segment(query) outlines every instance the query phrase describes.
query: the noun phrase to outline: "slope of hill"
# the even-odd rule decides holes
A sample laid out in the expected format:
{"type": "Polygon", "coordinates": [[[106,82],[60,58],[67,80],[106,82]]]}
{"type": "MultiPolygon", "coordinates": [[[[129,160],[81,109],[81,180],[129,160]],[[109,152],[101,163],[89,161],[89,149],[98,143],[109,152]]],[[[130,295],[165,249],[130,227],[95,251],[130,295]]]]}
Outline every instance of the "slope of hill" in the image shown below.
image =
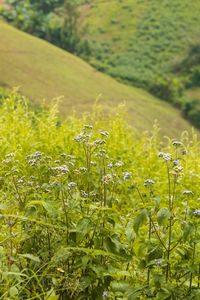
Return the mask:
{"type": "Polygon", "coordinates": [[[61,110],[63,114],[67,114],[74,108],[79,112],[90,110],[96,99],[101,93],[100,102],[106,110],[113,108],[122,102],[126,101],[128,112],[130,116],[130,123],[139,130],[144,130],[151,129],[155,119],[157,119],[162,129],[162,133],[172,136],[176,136],[181,131],[191,128],[188,122],[182,118],[179,111],[168,104],[157,99],[142,90],[120,84],[108,76],[100,73],[79,58],[72,55],[46,42],[29,35],[14,28],[0,21],[0,36],[1,40],[0,47],[0,84],[8,87],[19,86],[22,93],[39,104],[44,99],[49,100],[55,97],[64,95],[64,99],[61,105],[61,110]]]}
{"type": "Polygon", "coordinates": [[[185,0],[175,0],[171,1],[167,0],[160,1],[156,0],[92,0],[90,1],[80,1],[83,16],[88,27],[88,37],[93,45],[93,58],[90,62],[100,69],[115,77],[120,78],[146,88],[152,85],[155,74],[162,76],[170,73],[169,67],[174,60],[176,56],[180,56],[188,47],[188,43],[198,37],[200,28],[200,0],[195,0],[191,1],[185,0]]]}

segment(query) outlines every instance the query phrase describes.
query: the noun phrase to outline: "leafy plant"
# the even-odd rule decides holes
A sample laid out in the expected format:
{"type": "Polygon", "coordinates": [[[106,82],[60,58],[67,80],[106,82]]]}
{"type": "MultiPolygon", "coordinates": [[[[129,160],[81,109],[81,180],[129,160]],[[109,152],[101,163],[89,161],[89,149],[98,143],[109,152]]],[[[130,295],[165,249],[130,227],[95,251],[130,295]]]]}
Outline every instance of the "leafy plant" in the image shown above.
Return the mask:
{"type": "Polygon", "coordinates": [[[2,299],[115,299],[139,299],[143,298],[168,299],[194,299],[199,297],[200,275],[200,236],[199,221],[200,215],[199,206],[199,144],[194,136],[190,142],[187,133],[182,134],[181,141],[172,141],[168,139],[164,146],[159,139],[158,128],[155,124],[152,135],[134,133],[122,119],[119,113],[114,116],[104,117],[100,109],[96,106],[92,114],[78,119],[74,116],[63,122],[59,121],[56,104],[48,112],[42,111],[36,114],[29,109],[26,100],[21,96],[13,93],[4,100],[0,110],[0,143],[1,147],[0,190],[1,197],[0,208],[1,233],[0,238],[0,295],[2,299]]]}

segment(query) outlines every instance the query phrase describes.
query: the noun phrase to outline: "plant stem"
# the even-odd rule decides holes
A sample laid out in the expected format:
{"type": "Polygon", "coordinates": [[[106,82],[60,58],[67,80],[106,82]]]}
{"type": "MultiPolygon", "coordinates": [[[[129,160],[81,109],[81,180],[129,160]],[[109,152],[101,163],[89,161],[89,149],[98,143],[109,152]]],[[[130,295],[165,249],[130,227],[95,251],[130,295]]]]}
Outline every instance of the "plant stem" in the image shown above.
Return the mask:
{"type": "MultiPolygon", "coordinates": [[[[193,266],[194,264],[195,255],[196,245],[196,241],[197,227],[195,229],[194,243],[193,252],[193,266]]],[[[192,286],[193,275],[191,271],[190,277],[190,281],[189,294],[191,294],[192,286]]]]}
{"type": "MultiPolygon", "coordinates": [[[[151,210],[150,208],[149,215],[149,242],[151,239],[151,210]]],[[[150,268],[148,268],[147,279],[148,284],[149,284],[150,276],[150,268]]]]}

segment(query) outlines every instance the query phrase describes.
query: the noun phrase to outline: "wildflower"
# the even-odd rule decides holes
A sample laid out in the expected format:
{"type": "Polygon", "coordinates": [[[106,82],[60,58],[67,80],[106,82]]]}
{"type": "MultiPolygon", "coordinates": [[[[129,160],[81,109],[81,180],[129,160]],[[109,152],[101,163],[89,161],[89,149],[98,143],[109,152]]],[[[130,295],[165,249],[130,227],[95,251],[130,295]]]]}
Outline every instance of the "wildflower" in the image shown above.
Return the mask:
{"type": "Polygon", "coordinates": [[[75,182],[72,182],[68,183],[68,187],[70,190],[71,187],[75,187],[77,184],[75,182]]]}
{"type": "Polygon", "coordinates": [[[38,189],[40,188],[40,185],[36,185],[35,188],[38,189]]]}
{"type": "Polygon", "coordinates": [[[55,160],[54,162],[55,164],[60,163],[60,160],[55,160]]]}
{"type": "Polygon", "coordinates": [[[147,179],[146,181],[145,179],[144,186],[151,185],[155,183],[153,180],[149,179],[147,179]]]}
{"type": "MultiPolygon", "coordinates": [[[[75,156],[70,155],[66,155],[65,153],[65,156],[67,159],[75,159],[75,156]]],[[[64,155],[64,152],[63,154],[60,155],[64,155]]]]}
{"type": "Polygon", "coordinates": [[[36,160],[34,158],[33,160],[29,160],[28,163],[30,166],[34,166],[36,162],[36,160]]]}
{"type": "Polygon", "coordinates": [[[172,144],[174,146],[179,147],[177,146],[182,146],[182,143],[179,141],[173,141],[172,144]]]}
{"type": "Polygon", "coordinates": [[[104,140],[100,140],[99,142],[100,146],[101,144],[105,144],[107,142],[104,140]]]}
{"type": "Polygon", "coordinates": [[[176,166],[176,168],[175,168],[177,172],[179,172],[183,171],[183,167],[181,166],[176,166]]]}
{"type": "Polygon", "coordinates": [[[123,164],[124,163],[120,161],[116,163],[115,166],[117,167],[121,167],[123,164]]]}
{"type": "Polygon", "coordinates": [[[196,215],[200,216],[200,210],[195,210],[194,213],[194,215],[196,215]]]}
{"type": "Polygon", "coordinates": [[[18,179],[18,183],[23,183],[24,182],[23,179],[20,179],[19,181],[18,179]]]}
{"type": "Polygon", "coordinates": [[[83,198],[84,196],[84,198],[88,196],[87,195],[85,191],[83,190],[81,190],[81,194],[83,198]]]}
{"type": "Polygon", "coordinates": [[[187,150],[185,149],[183,149],[182,152],[183,155],[186,155],[187,154],[187,150]]]}
{"type": "Polygon", "coordinates": [[[17,233],[15,233],[11,232],[12,236],[15,237],[19,234],[17,233]]]}
{"type": "Polygon", "coordinates": [[[108,174],[104,176],[102,180],[102,182],[106,184],[110,182],[111,182],[112,178],[111,174],[108,174]]]}
{"type": "Polygon", "coordinates": [[[113,166],[113,164],[111,163],[107,165],[108,168],[112,168],[113,166]]]}
{"type": "Polygon", "coordinates": [[[193,192],[191,191],[183,191],[183,194],[192,194],[193,196],[193,192]]]}
{"type": "Polygon", "coordinates": [[[106,153],[106,150],[102,149],[98,151],[100,152],[98,153],[106,153]]]}
{"type": "Polygon", "coordinates": [[[6,157],[4,158],[13,157],[16,155],[14,153],[10,153],[4,156],[6,157]]]}
{"type": "Polygon", "coordinates": [[[58,271],[62,273],[64,273],[64,270],[60,267],[56,269],[58,270],[58,271]]]}
{"type": "Polygon", "coordinates": [[[84,129],[90,129],[90,130],[94,127],[91,125],[84,125],[84,129]]]}
{"type": "Polygon", "coordinates": [[[51,186],[58,185],[58,183],[59,182],[55,181],[51,184],[51,186]]]}
{"type": "Polygon", "coordinates": [[[124,175],[123,179],[126,180],[128,178],[132,178],[132,176],[131,172],[125,172],[124,175]]]}
{"type": "Polygon", "coordinates": [[[108,293],[104,291],[102,296],[105,298],[108,297],[108,293]]]}
{"type": "Polygon", "coordinates": [[[61,167],[56,167],[52,168],[53,170],[58,171],[65,173],[68,173],[69,171],[67,167],[65,166],[59,166],[61,167]]]}
{"type": "Polygon", "coordinates": [[[107,137],[108,135],[109,137],[109,132],[105,131],[101,131],[103,132],[100,132],[100,134],[107,137]]]}
{"type": "Polygon", "coordinates": [[[158,157],[163,157],[164,153],[163,152],[159,152],[158,155],[158,157]]]}
{"type": "Polygon", "coordinates": [[[80,171],[84,172],[87,171],[87,168],[83,167],[80,167],[80,171]]]}
{"type": "Polygon", "coordinates": [[[188,224],[187,223],[184,219],[181,224],[184,225],[188,224]]]}
{"type": "Polygon", "coordinates": [[[159,259],[155,259],[155,263],[158,268],[162,265],[162,261],[159,259]]]}
{"type": "Polygon", "coordinates": [[[175,166],[179,165],[179,160],[174,160],[173,162],[175,166]]]}
{"type": "Polygon", "coordinates": [[[78,136],[75,138],[73,138],[73,141],[80,142],[81,142],[81,141],[84,136],[84,134],[82,133],[80,133],[79,136],[78,136]]]}
{"type": "Polygon", "coordinates": [[[171,154],[169,153],[164,153],[163,158],[166,162],[167,161],[171,160],[171,154]]]}

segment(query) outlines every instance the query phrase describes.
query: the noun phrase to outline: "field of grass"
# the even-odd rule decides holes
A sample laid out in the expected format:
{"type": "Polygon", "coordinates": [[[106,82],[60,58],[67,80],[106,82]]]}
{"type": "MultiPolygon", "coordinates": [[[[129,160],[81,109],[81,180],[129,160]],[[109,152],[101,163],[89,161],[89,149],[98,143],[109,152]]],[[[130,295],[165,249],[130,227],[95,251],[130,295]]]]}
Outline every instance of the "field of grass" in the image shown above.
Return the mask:
{"type": "Polygon", "coordinates": [[[61,105],[61,110],[64,115],[70,113],[74,107],[78,113],[91,110],[97,98],[99,97],[99,103],[104,107],[105,111],[109,111],[121,103],[126,103],[130,123],[136,128],[140,130],[144,130],[151,129],[155,119],[157,119],[162,129],[161,133],[172,136],[176,136],[183,130],[190,130],[191,126],[187,121],[182,118],[180,111],[168,104],[159,100],[142,90],[121,84],[108,76],[97,71],[79,58],[68,53],[46,42],[29,35],[14,28],[0,21],[0,34],[1,38],[0,51],[0,84],[9,87],[14,87],[19,86],[22,93],[37,104],[41,104],[44,98],[47,104],[54,97],[64,96],[61,105]]]}
{"type": "Polygon", "coordinates": [[[81,9],[85,18],[85,22],[88,26],[88,37],[92,43],[94,51],[91,63],[100,69],[113,76],[141,86],[147,87],[153,83],[155,74],[163,76],[170,73],[169,67],[178,56],[180,58],[188,48],[188,44],[198,37],[200,26],[200,4],[199,0],[188,1],[186,0],[163,1],[153,0],[148,1],[142,0],[114,0],[110,1],[104,0],[93,0],[89,1],[82,1],[81,9]],[[83,2],[89,2],[84,5],[83,2]]]}

